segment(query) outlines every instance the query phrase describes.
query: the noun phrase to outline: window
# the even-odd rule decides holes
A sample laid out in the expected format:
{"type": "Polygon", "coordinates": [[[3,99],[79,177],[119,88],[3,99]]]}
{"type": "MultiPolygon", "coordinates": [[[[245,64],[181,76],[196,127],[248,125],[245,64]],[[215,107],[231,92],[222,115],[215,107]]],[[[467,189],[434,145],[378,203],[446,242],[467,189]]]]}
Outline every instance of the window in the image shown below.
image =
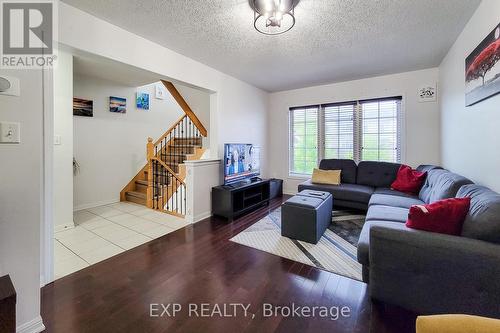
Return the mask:
{"type": "Polygon", "coordinates": [[[394,99],[360,102],[360,106],[362,123],[362,139],[360,157],[361,160],[368,160],[392,162],[397,162],[401,161],[400,136],[400,100],[394,99]]]}
{"type": "Polygon", "coordinates": [[[319,106],[314,107],[296,108],[290,109],[290,131],[291,135],[290,140],[290,172],[296,174],[310,174],[317,165],[318,161],[318,126],[319,106]]]}
{"type": "Polygon", "coordinates": [[[292,108],[290,110],[290,174],[311,174],[313,169],[318,166],[318,161],[325,158],[353,159],[357,162],[364,160],[395,162],[401,162],[401,137],[402,125],[401,97],[388,98],[358,101],[292,108]]]}
{"type": "Polygon", "coordinates": [[[354,121],[356,104],[352,103],[351,104],[335,105],[328,105],[323,107],[324,131],[324,158],[354,159],[354,143],[355,123],[354,121]]]}

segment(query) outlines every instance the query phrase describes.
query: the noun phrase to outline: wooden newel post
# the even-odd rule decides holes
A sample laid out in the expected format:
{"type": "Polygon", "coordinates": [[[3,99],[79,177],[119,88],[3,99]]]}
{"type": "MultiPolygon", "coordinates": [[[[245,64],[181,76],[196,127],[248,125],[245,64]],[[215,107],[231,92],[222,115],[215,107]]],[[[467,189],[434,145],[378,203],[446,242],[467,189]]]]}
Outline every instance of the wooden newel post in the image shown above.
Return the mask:
{"type": "Polygon", "coordinates": [[[147,150],[147,155],[148,171],[147,175],[148,179],[147,178],[148,186],[146,196],[146,206],[149,208],[153,208],[153,168],[152,159],[154,156],[154,148],[153,139],[150,137],[148,137],[147,150]]]}

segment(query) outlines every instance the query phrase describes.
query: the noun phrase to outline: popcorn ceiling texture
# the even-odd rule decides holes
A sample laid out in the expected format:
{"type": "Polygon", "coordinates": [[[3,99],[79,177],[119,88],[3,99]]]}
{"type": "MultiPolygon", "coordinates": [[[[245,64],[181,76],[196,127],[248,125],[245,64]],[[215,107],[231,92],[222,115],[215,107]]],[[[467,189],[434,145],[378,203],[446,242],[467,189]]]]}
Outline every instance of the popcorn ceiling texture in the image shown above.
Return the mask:
{"type": "Polygon", "coordinates": [[[253,13],[246,0],[62,0],[67,3],[118,26],[158,43],[172,50],[268,91],[277,91],[433,67],[437,67],[479,4],[479,0],[301,0],[295,11],[297,21],[295,27],[284,35],[266,36],[258,33],[253,27],[253,13]]]}

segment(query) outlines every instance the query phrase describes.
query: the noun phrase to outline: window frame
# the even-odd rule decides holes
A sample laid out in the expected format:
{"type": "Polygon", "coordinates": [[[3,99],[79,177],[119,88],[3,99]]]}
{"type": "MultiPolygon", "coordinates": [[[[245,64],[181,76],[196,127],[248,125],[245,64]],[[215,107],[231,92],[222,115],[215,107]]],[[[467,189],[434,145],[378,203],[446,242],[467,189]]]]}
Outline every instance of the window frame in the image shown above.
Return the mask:
{"type": "Polygon", "coordinates": [[[288,175],[291,178],[303,178],[311,175],[311,173],[302,173],[292,170],[294,165],[294,155],[293,114],[294,110],[317,108],[317,142],[316,146],[317,152],[317,165],[321,160],[325,158],[326,147],[325,124],[325,108],[349,105],[353,105],[353,160],[357,163],[362,162],[363,140],[363,136],[362,103],[390,101],[394,100],[398,101],[396,123],[397,129],[396,140],[396,161],[393,163],[402,163],[405,159],[405,136],[406,136],[404,104],[404,97],[402,95],[396,96],[379,98],[363,99],[351,101],[294,107],[290,107],[288,114],[289,119],[288,124],[289,124],[288,175]]]}
{"type": "MultiPolygon", "coordinates": [[[[289,172],[289,176],[299,178],[303,178],[311,175],[311,173],[305,173],[297,172],[291,169],[295,165],[294,154],[294,140],[293,123],[294,119],[293,116],[293,112],[297,110],[301,110],[316,109],[317,115],[316,121],[317,123],[316,127],[317,131],[316,144],[317,158],[316,165],[320,159],[320,151],[319,147],[320,143],[321,132],[320,125],[320,117],[321,109],[320,105],[307,105],[309,106],[293,107],[289,109],[289,145],[288,154],[289,172]]],[[[304,116],[306,120],[306,113],[304,116]]]]}

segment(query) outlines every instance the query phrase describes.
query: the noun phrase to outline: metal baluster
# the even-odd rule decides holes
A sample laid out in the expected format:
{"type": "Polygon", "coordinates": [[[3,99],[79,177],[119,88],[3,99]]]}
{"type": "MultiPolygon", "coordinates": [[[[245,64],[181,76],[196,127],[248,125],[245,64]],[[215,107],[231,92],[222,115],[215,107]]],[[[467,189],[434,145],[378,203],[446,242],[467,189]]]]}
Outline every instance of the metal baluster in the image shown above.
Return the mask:
{"type": "MultiPolygon", "coordinates": [[[[171,198],[171,194],[172,188],[171,189],[172,183],[171,175],[169,172],[168,177],[168,184],[169,184],[167,188],[167,197],[171,198]]],[[[167,209],[170,211],[171,210],[169,204],[168,200],[167,202],[167,209]]]]}
{"type": "Polygon", "coordinates": [[[153,202],[153,208],[156,209],[157,209],[157,189],[156,176],[157,162],[156,160],[152,160],[153,166],[152,170],[153,174],[152,176],[153,180],[153,197],[154,195],[153,202]]]}
{"type": "MultiPolygon", "coordinates": [[[[164,188],[164,184],[162,184],[162,210],[165,210],[165,199],[164,188]]],[[[163,178],[163,182],[165,182],[166,178],[166,171],[167,171],[162,165],[162,172],[163,178]]]]}

